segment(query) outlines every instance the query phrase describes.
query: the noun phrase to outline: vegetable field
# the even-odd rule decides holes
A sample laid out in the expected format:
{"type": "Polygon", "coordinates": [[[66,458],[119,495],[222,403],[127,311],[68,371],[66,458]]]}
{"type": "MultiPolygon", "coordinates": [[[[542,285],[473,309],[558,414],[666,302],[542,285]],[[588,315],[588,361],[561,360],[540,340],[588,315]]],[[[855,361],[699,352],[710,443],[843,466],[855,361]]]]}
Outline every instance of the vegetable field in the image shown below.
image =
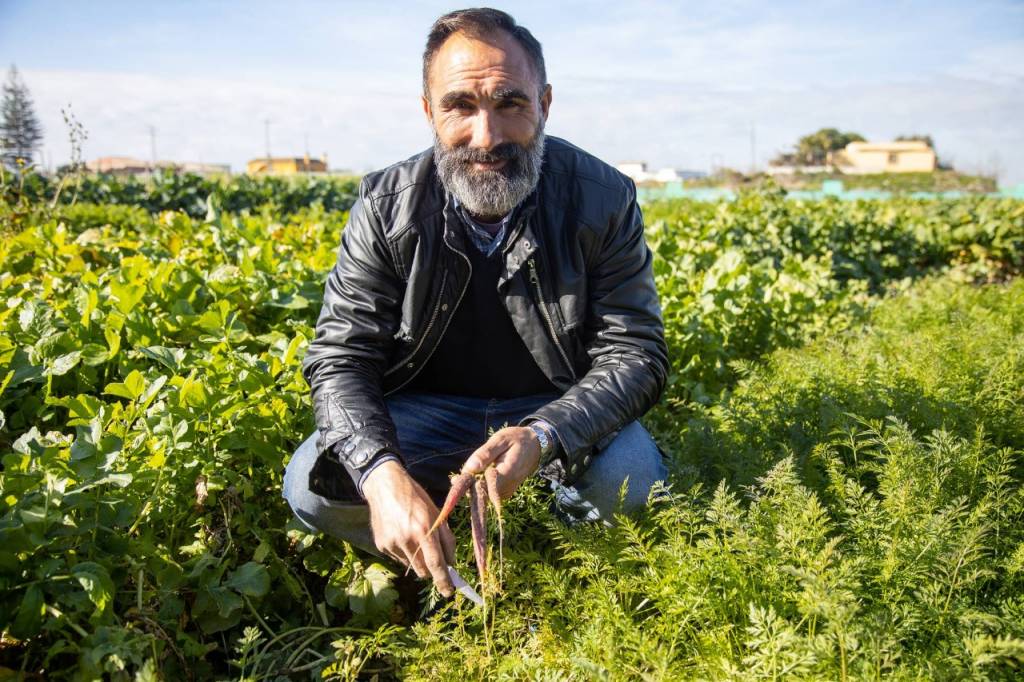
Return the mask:
{"type": "MultiPolygon", "coordinates": [[[[645,422],[671,457],[670,495],[613,528],[559,524],[540,485],[527,486],[504,506],[502,585],[483,609],[460,597],[443,602],[416,582],[341,543],[301,531],[281,497],[281,477],[290,453],[314,427],[306,385],[299,371],[346,216],[351,189],[252,187],[246,200],[207,187],[179,205],[162,203],[145,188],[96,190],[66,204],[45,187],[1,195],[0,214],[0,678],[152,680],[451,679],[1015,679],[1024,673],[1024,252],[1024,201],[990,198],[803,203],[772,192],[743,194],[733,203],[669,202],[644,207],[672,360],[671,385],[645,422]]],[[[465,508],[452,515],[462,575],[475,575],[465,508]]]]}

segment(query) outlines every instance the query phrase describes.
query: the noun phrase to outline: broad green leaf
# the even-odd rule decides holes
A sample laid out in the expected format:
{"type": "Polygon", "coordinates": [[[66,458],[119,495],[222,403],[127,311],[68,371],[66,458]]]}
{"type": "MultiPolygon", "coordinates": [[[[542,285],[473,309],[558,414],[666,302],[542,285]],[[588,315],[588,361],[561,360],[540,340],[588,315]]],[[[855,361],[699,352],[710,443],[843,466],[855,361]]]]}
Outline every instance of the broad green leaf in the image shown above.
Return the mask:
{"type": "Polygon", "coordinates": [[[134,282],[124,283],[115,280],[110,282],[110,286],[111,294],[115,297],[117,309],[123,314],[128,315],[142,299],[146,292],[146,284],[134,282]]]}
{"type": "Polygon", "coordinates": [[[71,490],[65,492],[65,496],[86,491],[102,485],[111,484],[120,488],[124,488],[132,482],[133,476],[127,473],[122,473],[118,474],[108,474],[103,477],[71,490]]]}
{"type": "Polygon", "coordinates": [[[136,349],[144,356],[161,363],[166,367],[174,372],[179,372],[185,356],[185,349],[160,346],[150,346],[136,349]]]}
{"type": "Polygon", "coordinates": [[[232,572],[224,585],[250,597],[262,597],[268,593],[270,585],[270,576],[265,566],[255,562],[247,562],[232,572]]]}
{"type": "Polygon", "coordinates": [[[111,604],[114,594],[114,585],[105,568],[100,564],[93,562],[84,562],[75,566],[72,570],[72,574],[85,590],[88,597],[95,607],[91,620],[97,620],[102,617],[104,613],[111,604]]]}
{"type": "Polygon", "coordinates": [[[87,394],[80,394],[72,398],[53,399],[51,404],[56,404],[66,408],[71,418],[68,425],[77,425],[80,423],[86,423],[93,418],[100,415],[106,404],[94,396],[87,394]]]}
{"type": "Polygon", "coordinates": [[[235,612],[243,608],[244,603],[241,597],[232,590],[224,586],[206,588],[216,605],[217,611],[220,616],[226,618],[230,616],[235,612]]]}
{"type": "Polygon", "coordinates": [[[286,365],[291,363],[294,359],[305,338],[301,334],[295,336],[290,342],[283,357],[283,361],[286,365]]]}
{"type": "Polygon", "coordinates": [[[394,574],[378,563],[372,563],[362,574],[357,576],[348,587],[349,601],[350,608],[355,615],[372,622],[381,619],[388,614],[398,595],[391,583],[394,574]]]}
{"type": "Polygon", "coordinates": [[[61,376],[65,374],[75,367],[79,362],[81,358],[81,351],[73,351],[48,362],[48,366],[43,375],[61,376]]]}
{"type": "Polygon", "coordinates": [[[89,366],[97,366],[108,360],[110,356],[109,349],[100,344],[94,343],[89,343],[82,347],[81,351],[82,355],[82,362],[89,366]]]}
{"type": "Polygon", "coordinates": [[[31,301],[27,301],[22,307],[19,313],[18,320],[22,331],[28,331],[35,320],[36,308],[35,304],[31,301]]]}
{"type": "Polygon", "coordinates": [[[0,397],[1,397],[13,378],[14,376],[14,371],[8,371],[4,376],[3,380],[0,383],[0,397]]]}
{"type": "Polygon", "coordinates": [[[168,377],[164,375],[160,375],[147,386],[141,396],[140,405],[141,409],[146,409],[155,398],[163,387],[168,382],[168,377]]]}
{"type": "Polygon", "coordinates": [[[16,614],[10,628],[11,635],[19,639],[28,639],[40,633],[45,606],[43,592],[40,586],[37,584],[29,586],[22,598],[16,614]]]}
{"type": "Polygon", "coordinates": [[[330,576],[325,587],[324,592],[325,601],[332,607],[342,609],[348,607],[349,595],[348,587],[352,577],[352,572],[349,566],[345,566],[334,571],[330,576]]]}
{"type": "Polygon", "coordinates": [[[145,388],[145,379],[141,373],[137,370],[132,370],[123,382],[117,382],[109,384],[104,388],[104,393],[131,400],[135,400],[141,396],[145,388]]]}
{"type": "Polygon", "coordinates": [[[107,326],[104,329],[104,336],[107,342],[109,349],[109,357],[114,358],[119,351],[121,342],[120,329],[107,326]]]}
{"type": "Polygon", "coordinates": [[[336,550],[324,548],[315,551],[307,555],[303,560],[303,564],[306,570],[321,576],[326,576],[337,570],[339,563],[339,558],[336,550]]]}

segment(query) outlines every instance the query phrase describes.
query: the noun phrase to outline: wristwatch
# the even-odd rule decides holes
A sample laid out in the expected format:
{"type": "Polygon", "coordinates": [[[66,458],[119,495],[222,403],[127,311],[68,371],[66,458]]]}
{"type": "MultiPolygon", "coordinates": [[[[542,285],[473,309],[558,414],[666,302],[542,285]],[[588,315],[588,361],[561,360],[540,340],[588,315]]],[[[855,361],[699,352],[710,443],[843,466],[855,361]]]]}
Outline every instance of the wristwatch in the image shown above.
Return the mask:
{"type": "Polygon", "coordinates": [[[541,462],[545,462],[552,451],[554,447],[553,439],[549,435],[548,431],[537,422],[534,422],[527,425],[534,432],[537,437],[540,447],[541,462]]]}

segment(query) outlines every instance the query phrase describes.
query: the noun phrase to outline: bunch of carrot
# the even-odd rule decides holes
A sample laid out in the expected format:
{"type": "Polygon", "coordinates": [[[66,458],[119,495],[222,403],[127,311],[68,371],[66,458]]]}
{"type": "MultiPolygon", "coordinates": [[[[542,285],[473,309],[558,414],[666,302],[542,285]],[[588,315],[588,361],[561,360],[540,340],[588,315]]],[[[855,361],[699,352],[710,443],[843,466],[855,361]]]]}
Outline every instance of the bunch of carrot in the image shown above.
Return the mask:
{"type": "Polygon", "coordinates": [[[428,533],[428,537],[446,522],[460,500],[468,494],[470,498],[470,515],[474,554],[481,585],[485,585],[485,577],[487,573],[486,528],[486,507],[488,499],[494,508],[499,530],[499,553],[503,544],[503,529],[501,513],[501,501],[497,485],[497,469],[492,465],[487,467],[482,475],[463,473],[452,476],[451,487],[438,516],[428,533]]]}

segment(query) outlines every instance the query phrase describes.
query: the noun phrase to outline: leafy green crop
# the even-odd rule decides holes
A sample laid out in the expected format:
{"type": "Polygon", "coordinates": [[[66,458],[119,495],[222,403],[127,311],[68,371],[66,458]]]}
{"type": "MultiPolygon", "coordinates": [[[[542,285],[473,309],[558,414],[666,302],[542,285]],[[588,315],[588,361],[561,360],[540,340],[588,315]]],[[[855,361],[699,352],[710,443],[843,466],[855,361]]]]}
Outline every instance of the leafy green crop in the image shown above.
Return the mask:
{"type": "Polygon", "coordinates": [[[321,202],[308,209],[271,185],[250,188],[256,198],[238,203],[171,183],[164,198],[54,207],[0,202],[0,221],[18,228],[0,242],[0,353],[0,665],[53,678],[275,679],[278,675],[352,679],[362,671],[429,679],[495,674],[528,678],[907,677],[1011,677],[1024,653],[1021,455],[1024,450],[1024,368],[1022,268],[1024,204],[1004,199],[800,204],[774,194],[747,194],[732,204],[673,203],[651,206],[646,213],[674,370],[666,397],[646,421],[673,459],[673,497],[613,529],[566,529],[552,519],[540,489],[527,486],[506,510],[505,587],[485,640],[480,613],[457,601],[422,620],[415,595],[385,567],[341,544],[299,531],[280,495],[281,475],[289,454],[313,428],[307,388],[299,372],[346,215],[321,202]]]}

